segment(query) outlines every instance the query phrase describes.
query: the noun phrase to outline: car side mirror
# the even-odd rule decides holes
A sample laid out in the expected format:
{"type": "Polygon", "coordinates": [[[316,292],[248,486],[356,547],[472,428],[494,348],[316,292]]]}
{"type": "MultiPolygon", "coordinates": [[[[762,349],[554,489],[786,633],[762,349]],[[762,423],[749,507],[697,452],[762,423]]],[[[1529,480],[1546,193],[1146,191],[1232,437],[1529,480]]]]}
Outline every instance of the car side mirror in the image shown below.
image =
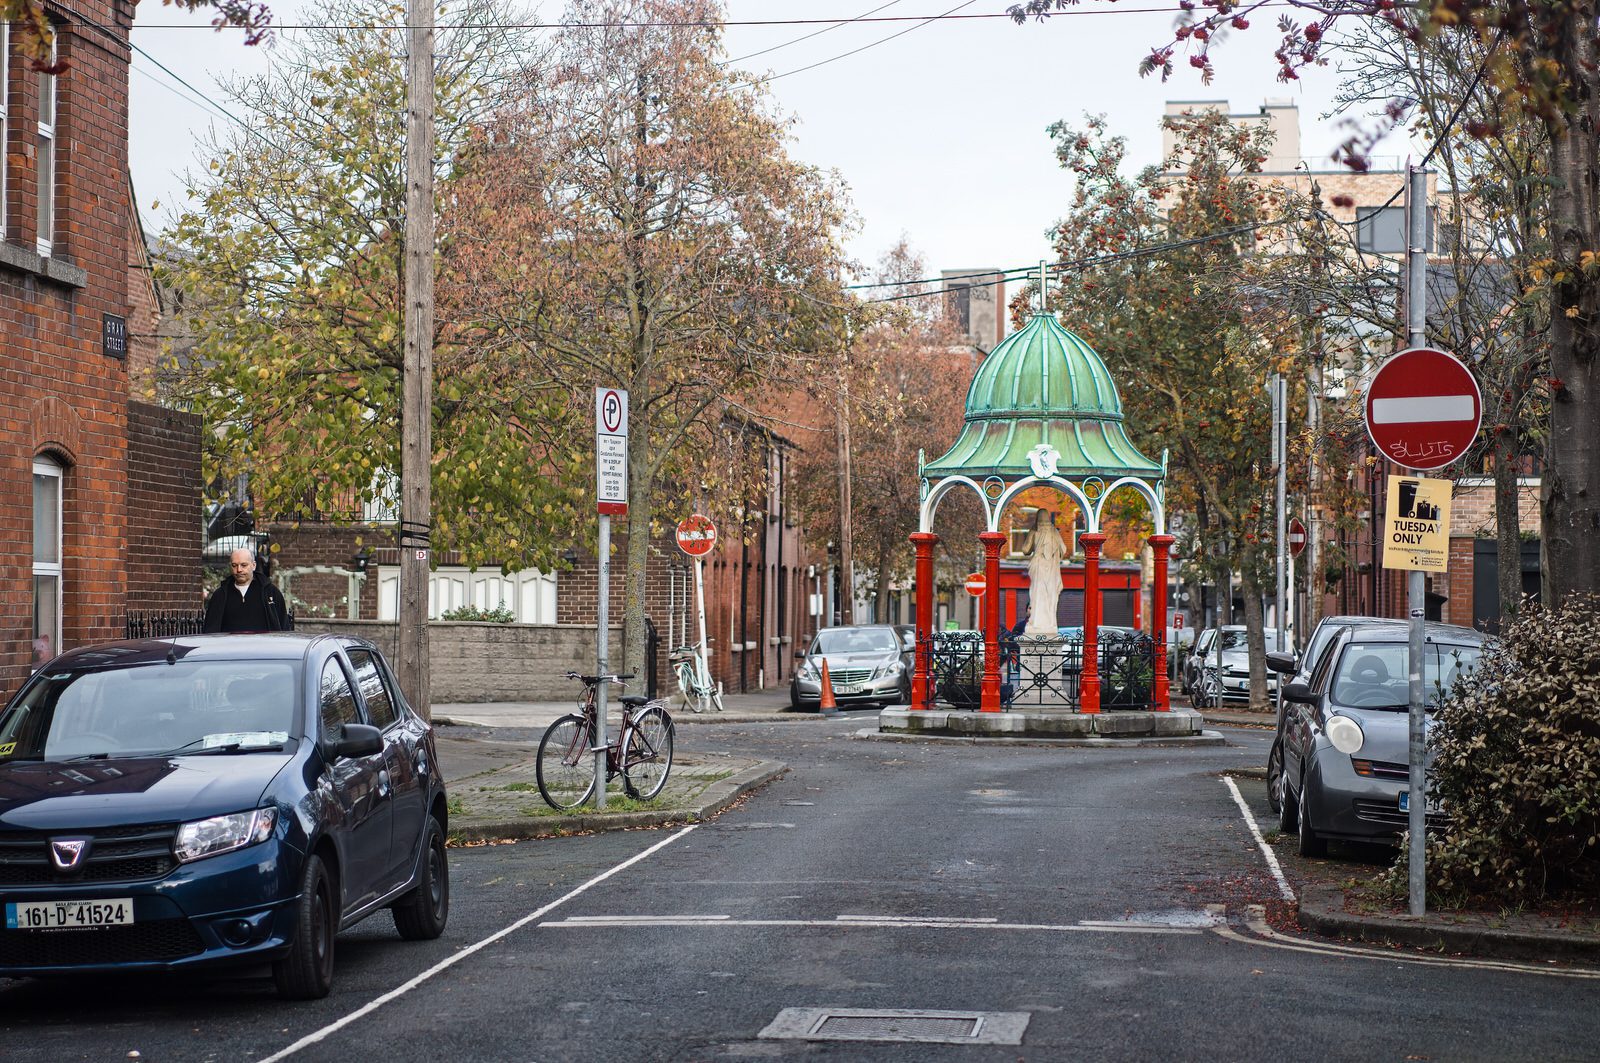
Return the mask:
{"type": "Polygon", "coordinates": [[[334,743],[333,754],[335,758],[360,758],[380,753],[383,749],[383,740],[380,730],[374,726],[356,723],[349,723],[342,726],[340,738],[334,743]]]}
{"type": "Polygon", "coordinates": [[[793,657],[797,660],[804,660],[808,654],[803,650],[796,650],[793,657]]]}
{"type": "Polygon", "coordinates": [[[1268,668],[1275,672],[1282,674],[1293,674],[1297,668],[1297,662],[1294,654],[1286,651],[1271,651],[1266,654],[1265,660],[1268,668]]]}
{"type": "Polygon", "coordinates": [[[1286,701],[1305,704],[1311,704],[1316,702],[1318,698],[1309,685],[1302,682],[1289,683],[1284,689],[1283,696],[1286,701]]]}

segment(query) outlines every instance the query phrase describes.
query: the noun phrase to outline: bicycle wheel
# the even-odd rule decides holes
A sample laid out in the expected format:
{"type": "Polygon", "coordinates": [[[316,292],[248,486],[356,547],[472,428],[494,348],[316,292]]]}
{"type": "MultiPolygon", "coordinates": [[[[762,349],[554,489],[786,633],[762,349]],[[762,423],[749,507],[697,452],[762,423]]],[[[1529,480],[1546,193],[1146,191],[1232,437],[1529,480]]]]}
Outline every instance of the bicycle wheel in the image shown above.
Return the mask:
{"type": "Polygon", "coordinates": [[[566,810],[579,806],[589,798],[594,782],[591,730],[585,716],[578,714],[569,714],[559,718],[547,728],[540,742],[536,762],[536,778],[540,794],[553,809],[566,810]]]}
{"type": "Polygon", "coordinates": [[[674,726],[669,715],[658,706],[645,708],[636,718],[623,737],[623,787],[628,796],[649,801],[659,794],[664,785],[671,767],[674,741],[674,726]]]}

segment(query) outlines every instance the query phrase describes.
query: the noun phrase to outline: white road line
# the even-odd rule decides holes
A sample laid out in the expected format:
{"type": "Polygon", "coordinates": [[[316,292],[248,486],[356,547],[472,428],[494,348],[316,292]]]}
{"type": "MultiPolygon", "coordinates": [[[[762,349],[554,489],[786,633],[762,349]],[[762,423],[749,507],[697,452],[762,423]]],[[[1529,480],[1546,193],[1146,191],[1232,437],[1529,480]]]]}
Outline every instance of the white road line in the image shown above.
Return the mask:
{"type": "Polygon", "coordinates": [[[491,935],[453,954],[405,982],[338,1020],[304,1037],[276,1053],[263,1059],[258,1063],[276,1063],[322,1040],[415,988],[448,968],[519,929],[539,919],[552,910],[678,840],[698,826],[689,825],[645,850],[587,881],[556,900],[526,915],[491,935]]]}
{"type": "Polygon", "coordinates": [[[1285,935],[1275,930],[1266,922],[1264,908],[1251,904],[1245,924],[1259,937],[1246,936],[1225,925],[1214,928],[1221,937],[1247,944],[1343,958],[1376,960],[1426,966],[1480,969],[1584,980],[1600,980],[1600,969],[1566,968],[1504,960],[1460,958],[1422,955],[1401,952],[1391,948],[1375,948],[1316,941],[1285,935]]]}
{"type": "Polygon", "coordinates": [[[1274,852],[1266,842],[1251,812],[1231,776],[1224,776],[1223,780],[1228,787],[1249,829],[1260,849],[1270,870],[1278,884],[1283,898],[1289,901],[1295,901],[1296,897],[1285,877],[1274,852]]]}
{"type": "Polygon", "coordinates": [[[1204,933],[1203,929],[1131,923],[1125,924],[1036,924],[977,922],[959,918],[943,919],[920,917],[863,919],[858,917],[840,917],[832,919],[737,919],[690,916],[622,916],[594,917],[575,916],[560,920],[539,923],[539,929],[608,929],[645,926],[718,928],[741,927],[823,928],[833,930],[846,928],[855,930],[910,929],[921,930],[938,929],[1054,932],[1196,935],[1204,933]]]}

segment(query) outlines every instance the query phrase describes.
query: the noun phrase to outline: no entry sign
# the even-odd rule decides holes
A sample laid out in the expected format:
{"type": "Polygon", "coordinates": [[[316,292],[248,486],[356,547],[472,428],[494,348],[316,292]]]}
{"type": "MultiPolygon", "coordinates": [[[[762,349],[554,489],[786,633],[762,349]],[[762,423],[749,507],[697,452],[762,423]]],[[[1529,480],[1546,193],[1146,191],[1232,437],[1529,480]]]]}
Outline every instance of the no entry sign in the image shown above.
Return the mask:
{"type": "Polygon", "coordinates": [[[1304,523],[1297,518],[1292,518],[1289,523],[1287,530],[1288,551],[1292,557],[1298,558],[1305,549],[1307,532],[1304,523]]]}
{"type": "Polygon", "coordinates": [[[972,597],[981,597],[986,591],[986,576],[982,573],[972,573],[967,576],[964,582],[964,588],[972,597]]]}
{"type": "Polygon", "coordinates": [[[700,514],[694,514],[678,522],[676,530],[676,540],[679,547],[685,554],[697,558],[702,558],[708,555],[715,546],[717,534],[714,524],[710,518],[700,514]]]}
{"type": "Polygon", "coordinates": [[[1455,356],[1432,348],[1413,348],[1394,355],[1380,367],[1369,386],[1365,403],[1366,423],[1370,438],[1383,456],[1406,468],[1424,470],[1440,469],[1463,456],[1473,443],[1480,426],[1482,407],[1481,393],[1471,372],[1455,356]]]}

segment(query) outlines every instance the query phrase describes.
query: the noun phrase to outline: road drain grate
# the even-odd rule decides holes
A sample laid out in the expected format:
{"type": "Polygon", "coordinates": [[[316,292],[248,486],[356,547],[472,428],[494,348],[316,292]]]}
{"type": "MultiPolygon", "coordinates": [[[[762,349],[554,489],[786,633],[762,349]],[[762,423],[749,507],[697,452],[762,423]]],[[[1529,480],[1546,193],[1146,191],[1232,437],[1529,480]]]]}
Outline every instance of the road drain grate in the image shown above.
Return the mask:
{"type": "Polygon", "coordinates": [[[1030,1015],[1020,1012],[980,1012],[891,1009],[786,1008],[760,1034],[761,1038],[843,1041],[878,1041],[920,1043],[1020,1045],[1030,1015]]]}

